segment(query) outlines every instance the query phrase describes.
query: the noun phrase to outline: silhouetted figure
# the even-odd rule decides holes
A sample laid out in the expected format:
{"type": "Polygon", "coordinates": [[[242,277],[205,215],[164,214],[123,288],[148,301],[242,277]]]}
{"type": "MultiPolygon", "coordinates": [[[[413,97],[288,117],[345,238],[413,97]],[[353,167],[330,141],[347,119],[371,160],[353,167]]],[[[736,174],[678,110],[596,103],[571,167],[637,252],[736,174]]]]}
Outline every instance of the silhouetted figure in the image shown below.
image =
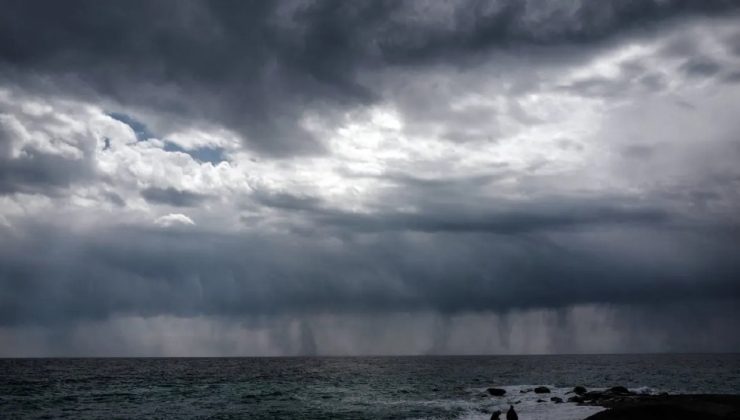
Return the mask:
{"type": "Polygon", "coordinates": [[[508,411],[507,410],[506,419],[509,420],[518,420],[518,416],[515,410],[514,409],[513,405],[510,405],[510,407],[508,411]]]}

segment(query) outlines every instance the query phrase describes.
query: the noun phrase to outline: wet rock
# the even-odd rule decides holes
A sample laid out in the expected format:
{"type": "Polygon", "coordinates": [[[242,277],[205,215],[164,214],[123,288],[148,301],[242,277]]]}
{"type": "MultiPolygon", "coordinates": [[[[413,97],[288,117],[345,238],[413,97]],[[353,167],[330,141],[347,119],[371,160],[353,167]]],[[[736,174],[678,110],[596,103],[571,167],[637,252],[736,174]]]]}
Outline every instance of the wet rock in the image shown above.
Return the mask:
{"type": "Polygon", "coordinates": [[[688,408],[659,405],[654,406],[638,407],[627,407],[623,408],[606,410],[587,418],[589,420],[693,420],[697,419],[706,420],[722,420],[736,417],[723,417],[704,412],[693,410],[688,408]]]}
{"type": "Polygon", "coordinates": [[[540,386],[535,388],[534,387],[534,392],[538,394],[545,393],[549,393],[551,392],[550,389],[544,386],[540,386]]]}
{"type": "Polygon", "coordinates": [[[605,393],[604,392],[596,391],[590,391],[583,395],[582,394],[583,399],[588,401],[592,401],[601,399],[605,397],[605,393]]]}
{"type": "Polygon", "coordinates": [[[546,401],[542,399],[538,399],[537,402],[538,403],[542,403],[546,402],[546,401]]]}
{"type": "Polygon", "coordinates": [[[607,390],[607,393],[614,395],[630,395],[634,394],[625,387],[621,386],[616,386],[607,390]]]}
{"type": "Polygon", "coordinates": [[[499,420],[502,413],[500,410],[495,410],[491,415],[490,420],[499,420]]]}
{"type": "Polygon", "coordinates": [[[574,393],[580,396],[586,394],[587,390],[585,387],[581,386],[577,386],[571,391],[574,393]]]}
{"type": "Polygon", "coordinates": [[[493,388],[488,388],[487,391],[490,395],[495,396],[503,396],[506,394],[506,390],[499,388],[495,388],[491,387],[493,388]]]}
{"type": "Polygon", "coordinates": [[[582,397],[582,400],[575,400],[572,402],[586,403],[594,405],[604,405],[613,402],[625,401],[634,399],[638,394],[629,390],[625,387],[621,386],[616,386],[603,391],[589,391],[577,397],[582,397]]]}
{"type": "Polygon", "coordinates": [[[616,398],[607,398],[597,404],[608,409],[587,418],[594,420],[693,420],[698,419],[707,420],[714,419],[721,420],[738,419],[740,411],[740,395],[713,395],[709,394],[695,395],[688,394],[667,396],[649,395],[634,395],[616,398]]]}
{"type": "Polygon", "coordinates": [[[583,396],[575,396],[568,398],[567,402],[582,403],[585,401],[585,400],[583,396]]]}
{"type": "Polygon", "coordinates": [[[550,401],[557,403],[563,403],[563,399],[559,397],[552,397],[551,396],[550,401]]]}

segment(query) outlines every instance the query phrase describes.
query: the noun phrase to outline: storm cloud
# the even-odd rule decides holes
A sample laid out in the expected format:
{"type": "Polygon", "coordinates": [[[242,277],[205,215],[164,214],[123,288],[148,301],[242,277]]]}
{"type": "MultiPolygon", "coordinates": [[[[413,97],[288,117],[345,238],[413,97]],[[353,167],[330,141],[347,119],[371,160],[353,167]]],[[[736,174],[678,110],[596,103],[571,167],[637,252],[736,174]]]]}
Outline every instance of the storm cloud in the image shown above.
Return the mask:
{"type": "MultiPolygon", "coordinates": [[[[241,133],[246,144],[258,151],[280,155],[321,152],[323,143],[299,124],[304,110],[335,114],[338,108],[353,107],[383,100],[365,73],[384,71],[387,67],[462,62],[478,54],[495,54],[497,50],[520,50],[564,47],[589,48],[635,30],[651,31],[651,27],[683,16],[724,14],[738,7],[731,0],[691,1],[612,1],[605,5],[588,2],[503,1],[450,3],[377,1],[373,2],[191,2],[187,6],[171,1],[153,3],[139,0],[113,5],[86,0],[63,4],[4,1],[0,37],[0,57],[7,82],[28,84],[49,93],[105,98],[140,111],[136,115],[165,133],[192,120],[223,125],[241,133]],[[148,117],[149,110],[164,114],[160,117],[148,117]]],[[[691,75],[717,69],[717,64],[695,58],[683,67],[691,75]]]]}
{"type": "Polygon", "coordinates": [[[735,81],[740,60],[740,4],[733,1],[468,1],[464,2],[386,1],[296,1],[278,2],[52,2],[0,1],[0,348],[13,355],[181,354],[177,349],[192,348],[195,354],[328,354],[738,350],[740,287],[740,123],[740,85],[735,81]],[[182,334],[165,343],[156,332],[170,329],[182,334]],[[686,328],[702,338],[699,344],[682,339],[686,328]],[[113,346],[85,338],[105,332],[113,346]]]}

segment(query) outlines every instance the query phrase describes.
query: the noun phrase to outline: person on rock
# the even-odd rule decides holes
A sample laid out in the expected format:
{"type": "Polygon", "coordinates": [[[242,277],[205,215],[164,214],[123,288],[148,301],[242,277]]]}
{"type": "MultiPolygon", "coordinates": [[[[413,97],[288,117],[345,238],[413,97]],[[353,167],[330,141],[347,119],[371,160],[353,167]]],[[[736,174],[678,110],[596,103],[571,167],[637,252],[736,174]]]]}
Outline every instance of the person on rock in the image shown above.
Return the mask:
{"type": "Polygon", "coordinates": [[[518,416],[512,404],[510,407],[508,411],[507,410],[506,419],[509,420],[518,420],[518,416]]]}

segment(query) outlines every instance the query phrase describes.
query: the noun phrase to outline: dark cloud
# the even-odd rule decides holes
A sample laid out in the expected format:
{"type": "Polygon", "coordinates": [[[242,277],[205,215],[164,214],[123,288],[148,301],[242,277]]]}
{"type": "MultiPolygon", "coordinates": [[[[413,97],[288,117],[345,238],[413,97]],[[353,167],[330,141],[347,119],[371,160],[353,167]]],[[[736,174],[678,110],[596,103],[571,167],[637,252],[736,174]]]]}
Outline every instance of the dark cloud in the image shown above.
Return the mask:
{"type": "Polygon", "coordinates": [[[740,72],[735,72],[726,76],[725,79],[726,82],[734,84],[735,83],[740,83],[740,72]]]}
{"type": "Polygon", "coordinates": [[[618,75],[610,77],[596,76],[578,79],[560,88],[566,91],[585,96],[596,97],[628,97],[637,93],[656,93],[664,90],[667,84],[665,76],[655,69],[646,67],[638,60],[631,60],[621,65],[618,75]]]}
{"type": "Polygon", "coordinates": [[[95,170],[94,165],[90,158],[91,150],[87,149],[81,151],[83,156],[76,158],[39,150],[33,147],[23,147],[16,157],[11,152],[15,140],[14,134],[4,122],[0,119],[0,195],[19,193],[39,193],[47,195],[55,195],[57,191],[78,182],[85,182],[91,180],[95,177],[95,170]]]}
{"type": "Polygon", "coordinates": [[[54,154],[45,153],[34,150],[29,150],[20,158],[0,158],[0,194],[10,194],[18,192],[27,193],[41,193],[47,195],[54,195],[57,189],[65,188],[76,182],[83,182],[91,177],[94,173],[93,169],[83,161],[76,159],[70,159],[54,154]]]}
{"type": "Polygon", "coordinates": [[[702,77],[708,77],[714,75],[720,71],[720,65],[711,59],[704,57],[695,57],[688,60],[680,67],[687,74],[691,76],[702,77]]]}
{"type": "Polygon", "coordinates": [[[318,198],[310,196],[304,196],[283,192],[273,193],[260,190],[256,190],[253,194],[253,198],[262,205],[279,209],[294,211],[299,211],[306,210],[314,212],[324,212],[324,203],[318,198]]]}
{"type": "Polygon", "coordinates": [[[582,303],[645,303],[740,297],[737,255],[740,248],[737,231],[700,228],[648,228],[644,226],[588,226],[563,232],[549,230],[510,232],[506,235],[465,231],[428,233],[392,232],[348,236],[257,234],[226,235],[193,230],[149,230],[124,226],[82,234],[51,226],[30,225],[20,230],[5,232],[0,251],[0,324],[75,322],[82,319],[99,319],[117,315],[233,316],[252,315],[331,313],[376,313],[425,310],[453,313],[472,311],[505,311],[517,308],[557,308],[582,303]]]}
{"type": "Polygon", "coordinates": [[[103,192],[103,197],[112,203],[119,207],[125,207],[126,203],[124,199],[119,195],[114,192],[103,192]]]}
{"type": "Polygon", "coordinates": [[[450,232],[484,232],[502,234],[517,234],[535,231],[566,229],[592,224],[638,224],[655,225],[668,220],[668,215],[662,210],[646,208],[612,207],[608,206],[580,203],[582,205],[558,205],[554,208],[531,206],[520,207],[515,210],[486,210],[471,208],[439,208],[437,212],[390,212],[375,214],[363,214],[334,211],[322,211],[317,216],[323,223],[368,232],[391,231],[450,232]]]}
{"type": "Polygon", "coordinates": [[[322,151],[321,142],[302,128],[299,121],[305,108],[330,115],[332,110],[375,100],[377,90],[361,81],[363,72],[388,66],[440,62],[456,65],[465,56],[501,49],[570,45],[585,46],[676,17],[723,13],[739,5],[731,0],[690,1],[651,1],[571,2],[471,1],[447,5],[419,2],[372,1],[360,2],[318,1],[276,3],[219,1],[190,3],[134,1],[118,4],[106,4],[89,0],[35,3],[3,0],[0,22],[0,60],[4,83],[23,83],[48,92],[102,97],[133,109],[121,114],[143,121],[148,127],[164,133],[176,127],[197,122],[223,124],[241,133],[250,148],[279,156],[322,151]]]}
{"type": "Polygon", "coordinates": [[[198,205],[210,197],[209,196],[188,191],[175,189],[171,187],[165,188],[150,187],[141,191],[141,194],[148,202],[156,204],[163,204],[178,207],[193,207],[198,205]]]}
{"type": "MultiPolygon", "coordinates": [[[[505,170],[497,174],[471,176],[454,179],[425,179],[402,173],[388,173],[379,177],[386,181],[393,181],[396,185],[382,195],[379,205],[372,211],[354,212],[333,208],[316,197],[286,193],[269,193],[258,190],[252,196],[259,204],[288,212],[301,212],[302,221],[310,220],[319,225],[354,232],[457,232],[511,234],[518,234],[548,230],[565,230],[592,225],[635,225],[656,226],[672,222],[671,213],[656,205],[650,206],[626,197],[561,197],[555,196],[519,201],[501,198],[492,199],[485,196],[486,190],[497,181],[506,180],[509,175],[505,170]],[[402,206],[410,206],[418,209],[411,211],[397,211],[402,206]]],[[[627,149],[631,158],[636,153],[648,154],[652,149],[633,145],[633,149],[627,149]]]]}

